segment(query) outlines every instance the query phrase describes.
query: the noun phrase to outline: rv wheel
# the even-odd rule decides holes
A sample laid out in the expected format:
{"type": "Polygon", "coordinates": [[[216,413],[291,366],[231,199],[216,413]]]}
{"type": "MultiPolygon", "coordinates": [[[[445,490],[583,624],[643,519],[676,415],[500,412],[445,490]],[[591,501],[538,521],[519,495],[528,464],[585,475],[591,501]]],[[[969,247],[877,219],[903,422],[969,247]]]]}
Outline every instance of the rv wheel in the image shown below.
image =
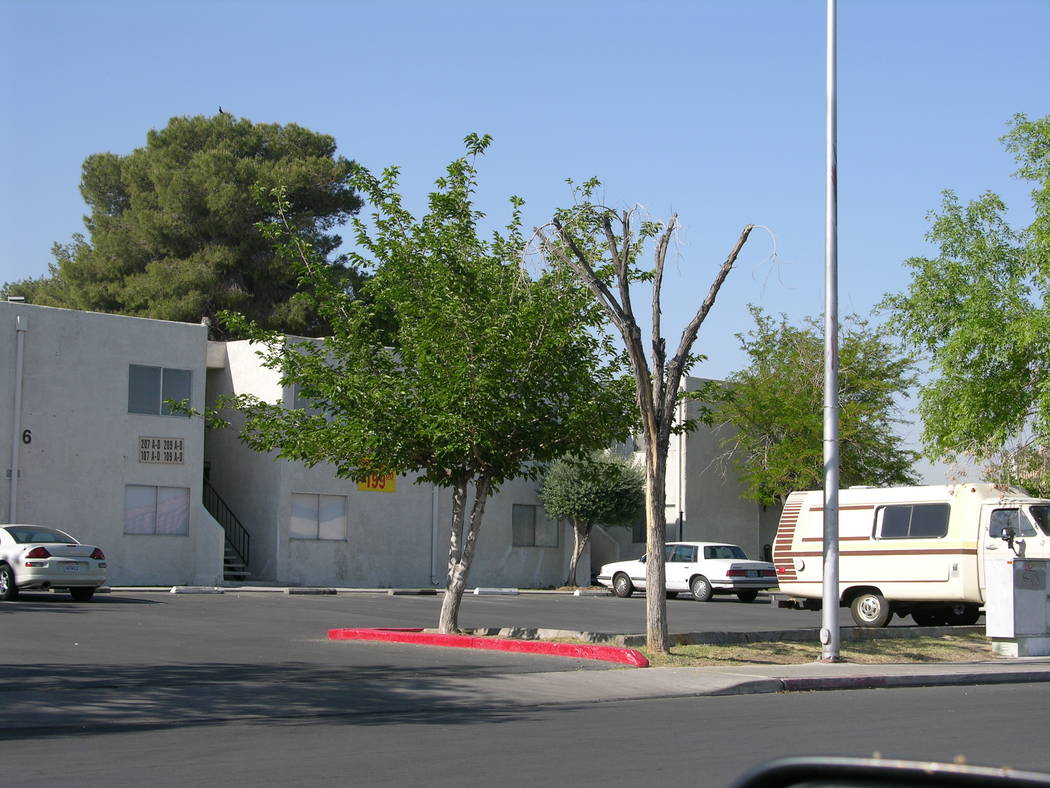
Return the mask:
{"type": "Polygon", "coordinates": [[[851,607],[852,618],[859,627],[878,628],[886,626],[892,614],[889,602],[880,594],[876,592],[863,592],[853,600],[851,607]]]}
{"type": "Polygon", "coordinates": [[[915,609],[911,615],[918,626],[929,627],[945,625],[947,617],[942,610],[934,608],[915,609]]]}
{"type": "Polygon", "coordinates": [[[977,604],[954,604],[948,609],[947,622],[952,625],[975,625],[980,616],[980,610],[977,604]]]}

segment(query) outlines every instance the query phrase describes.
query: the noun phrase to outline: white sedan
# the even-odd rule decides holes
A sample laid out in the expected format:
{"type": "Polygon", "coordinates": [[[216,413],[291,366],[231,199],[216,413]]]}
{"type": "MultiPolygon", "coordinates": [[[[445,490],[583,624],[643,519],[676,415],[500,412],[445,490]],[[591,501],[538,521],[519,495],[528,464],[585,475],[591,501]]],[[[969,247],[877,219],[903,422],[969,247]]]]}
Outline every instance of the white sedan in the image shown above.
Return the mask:
{"type": "MultiPolygon", "coordinates": [[[[750,602],[755,600],[760,590],[777,587],[776,571],[771,563],[749,560],[741,547],[732,544],[704,542],[675,542],[665,544],[665,590],[670,597],[680,592],[690,592],[697,601],[708,601],[715,593],[734,593],[741,601],[750,602]]],[[[617,597],[630,597],[635,590],[645,590],[646,555],[637,559],[612,563],[602,566],[597,578],[601,585],[611,588],[617,597]]]]}
{"type": "Polygon", "coordinates": [[[0,525],[0,600],[9,601],[17,599],[21,590],[68,590],[75,601],[89,601],[96,589],[105,582],[106,559],[102,549],[92,545],[84,545],[68,534],[55,528],[25,524],[0,525]]]}

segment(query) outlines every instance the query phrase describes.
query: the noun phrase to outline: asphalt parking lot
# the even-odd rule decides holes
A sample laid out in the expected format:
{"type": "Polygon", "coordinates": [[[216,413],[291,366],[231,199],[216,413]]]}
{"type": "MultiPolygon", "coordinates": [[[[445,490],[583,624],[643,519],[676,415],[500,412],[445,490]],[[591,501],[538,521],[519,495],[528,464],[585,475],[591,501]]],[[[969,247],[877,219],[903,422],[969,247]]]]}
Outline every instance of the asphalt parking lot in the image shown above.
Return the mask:
{"type": "MultiPolygon", "coordinates": [[[[101,730],[136,730],[239,721],[300,720],[333,717],[356,719],[378,715],[450,714],[503,697],[509,679],[538,683],[532,694],[550,685],[552,675],[577,678],[578,673],[621,669],[612,663],[553,656],[370,642],[329,641],[327,629],[347,627],[431,627],[437,622],[440,596],[391,596],[384,593],[345,593],[319,596],[229,590],[223,594],[182,595],[158,592],[117,591],[80,604],[61,594],[26,594],[17,602],[0,603],[0,631],[4,634],[1,697],[6,707],[20,710],[0,720],[0,740],[101,730]]],[[[460,622],[465,627],[535,627],[626,633],[644,631],[644,598],[584,597],[548,594],[464,597],[460,622]]],[[[668,600],[671,632],[786,630],[819,626],[819,614],[773,608],[768,604],[744,604],[728,598],[706,603],[668,600]]]]}
{"type": "MultiPolygon", "coordinates": [[[[220,595],[182,595],[160,592],[119,591],[98,595],[90,603],[76,603],[64,594],[26,594],[17,602],[0,604],[0,624],[4,633],[4,662],[9,664],[50,662],[55,664],[268,663],[305,662],[322,665],[341,665],[375,658],[377,650],[396,652],[397,663],[424,668],[435,664],[485,661],[486,657],[443,648],[438,650],[374,644],[355,647],[326,640],[327,629],[343,627],[435,627],[441,602],[441,596],[391,596],[384,593],[343,593],[336,595],[289,595],[279,591],[255,592],[229,590],[220,595]]],[[[459,623],[465,627],[536,627],[621,634],[645,632],[645,600],[640,595],[629,599],[557,594],[524,594],[516,596],[464,596],[459,623]]],[[[732,597],[718,597],[704,604],[686,598],[668,600],[669,629],[674,633],[720,631],[737,632],[790,630],[820,627],[820,613],[773,608],[763,595],[756,603],[740,603],[732,597]]],[[[488,655],[503,670],[549,670],[552,658],[488,655]]],[[[843,626],[851,626],[848,610],[839,616],[843,626]]],[[[911,619],[894,618],[894,625],[912,625],[911,619]]],[[[601,667],[589,662],[580,667],[601,667]]]]}

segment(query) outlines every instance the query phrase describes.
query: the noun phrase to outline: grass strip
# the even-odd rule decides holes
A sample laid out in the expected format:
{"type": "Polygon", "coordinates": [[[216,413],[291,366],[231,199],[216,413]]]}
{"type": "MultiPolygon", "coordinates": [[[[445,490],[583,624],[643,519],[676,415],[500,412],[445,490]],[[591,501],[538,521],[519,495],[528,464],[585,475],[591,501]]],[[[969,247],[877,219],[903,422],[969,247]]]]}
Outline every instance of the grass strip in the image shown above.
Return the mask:
{"type": "MultiPolygon", "coordinates": [[[[884,639],[843,642],[840,651],[842,657],[848,662],[872,664],[958,662],[981,661],[996,659],[990,643],[984,635],[976,634],[929,637],[930,636],[902,639],[884,639]]],[[[649,660],[652,667],[731,666],[754,664],[800,664],[820,660],[821,644],[814,642],[762,642],[722,645],[677,645],[672,647],[669,654],[655,654],[644,648],[638,648],[649,660]]]]}

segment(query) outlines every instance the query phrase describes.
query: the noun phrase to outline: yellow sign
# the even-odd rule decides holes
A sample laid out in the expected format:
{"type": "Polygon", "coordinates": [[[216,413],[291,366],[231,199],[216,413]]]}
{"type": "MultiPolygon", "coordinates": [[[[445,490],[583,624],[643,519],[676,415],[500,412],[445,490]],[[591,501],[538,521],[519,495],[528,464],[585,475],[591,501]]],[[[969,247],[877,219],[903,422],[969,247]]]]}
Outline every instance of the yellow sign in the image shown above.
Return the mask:
{"type": "Polygon", "coordinates": [[[373,475],[369,475],[365,481],[358,482],[357,487],[361,491],[392,493],[396,491],[396,478],[394,474],[390,474],[385,476],[373,475]]]}

